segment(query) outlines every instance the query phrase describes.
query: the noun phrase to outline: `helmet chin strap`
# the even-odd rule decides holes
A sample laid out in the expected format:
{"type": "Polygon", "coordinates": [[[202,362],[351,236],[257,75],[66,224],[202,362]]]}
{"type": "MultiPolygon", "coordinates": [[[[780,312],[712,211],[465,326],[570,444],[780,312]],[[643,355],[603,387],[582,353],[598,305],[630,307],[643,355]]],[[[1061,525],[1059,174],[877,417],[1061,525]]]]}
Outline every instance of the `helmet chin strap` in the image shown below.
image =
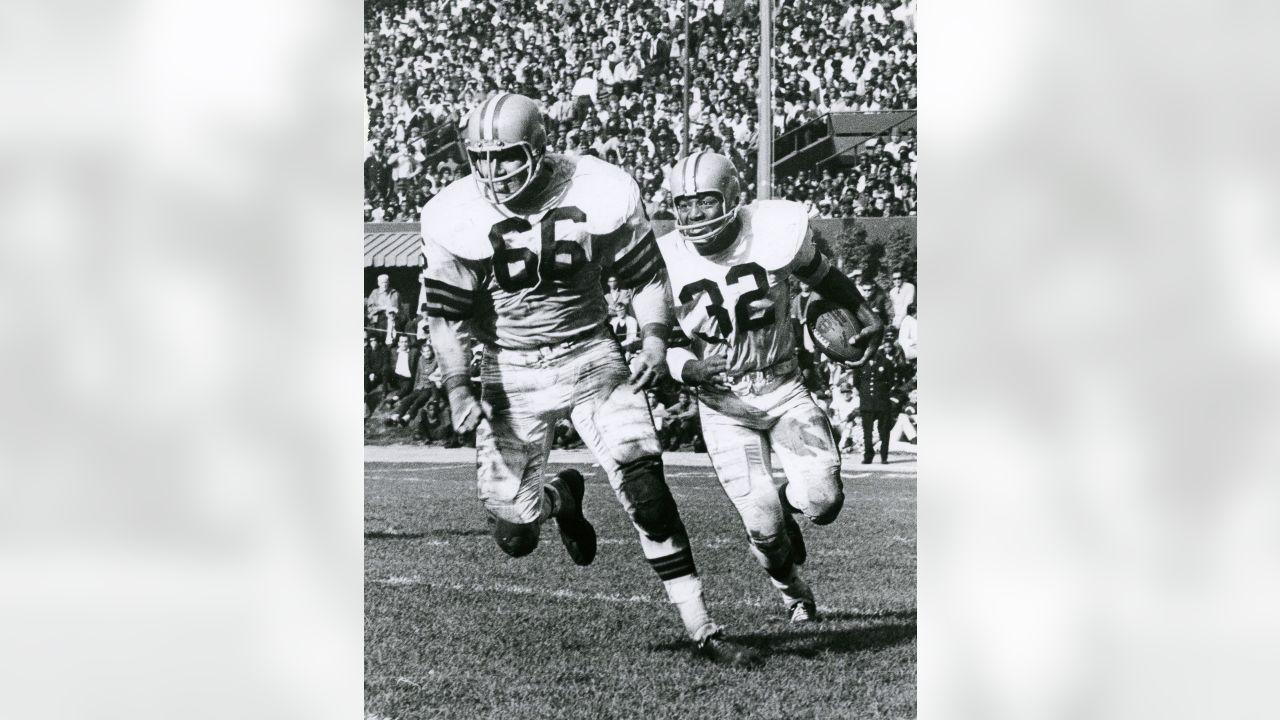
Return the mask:
{"type": "Polygon", "coordinates": [[[686,240],[697,245],[701,245],[713,242],[724,230],[730,226],[737,217],[740,206],[735,206],[731,210],[720,216],[692,223],[681,224],[677,223],[677,229],[686,240]],[[692,235],[689,231],[697,231],[704,228],[714,228],[704,234],[692,235]]]}

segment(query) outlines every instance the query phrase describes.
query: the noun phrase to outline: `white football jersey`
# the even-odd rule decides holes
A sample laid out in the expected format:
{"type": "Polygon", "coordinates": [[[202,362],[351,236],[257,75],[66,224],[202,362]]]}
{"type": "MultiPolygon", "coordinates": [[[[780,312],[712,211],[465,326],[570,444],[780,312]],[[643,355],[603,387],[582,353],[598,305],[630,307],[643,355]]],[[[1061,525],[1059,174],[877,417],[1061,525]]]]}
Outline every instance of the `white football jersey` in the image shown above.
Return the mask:
{"type": "Polygon", "coordinates": [[[621,288],[634,288],[649,282],[662,271],[662,262],[636,182],[623,170],[592,157],[573,158],[549,153],[542,162],[550,164],[544,209],[529,215],[517,215],[488,201],[471,175],[455,180],[426,205],[421,219],[426,261],[426,309],[429,316],[469,321],[478,341],[509,349],[529,349],[570,340],[606,323],[608,314],[601,283],[602,273],[615,274],[621,288]]]}
{"type": "Polygon", "coordinates": [[[829,266],[810,240],[807,209],[800,203],[783,200],[760,200],[742,207],[739,212],[740,232],[733,246],[713,256],[702,256],[695,247],[674,230],[657,240],[668,271],[677,318],[683,332],[691,339],[691,349],[701,360],[721,354],[727,357],[727,374],[736,375],[765,369],[795,354],[796,344],[789,310],[792,273],[810,283],[822,277],[829,266]]]}

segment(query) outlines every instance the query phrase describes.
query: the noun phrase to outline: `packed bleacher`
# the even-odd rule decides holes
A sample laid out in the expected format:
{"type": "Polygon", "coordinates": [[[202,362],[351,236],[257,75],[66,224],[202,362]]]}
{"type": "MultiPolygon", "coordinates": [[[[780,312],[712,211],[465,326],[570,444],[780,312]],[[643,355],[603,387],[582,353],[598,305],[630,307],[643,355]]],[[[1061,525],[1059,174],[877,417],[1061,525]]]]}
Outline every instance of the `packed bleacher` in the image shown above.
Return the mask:
{"type": "MultiPolygon", "coordinates": [[[[678,153],[682,123],[682,56],[691,53],[690,150],[709,148],[733,158],[745,180],[755,178],[758,21],[755,2],[692,0],[689,42],[683,36],[682,2],[659,3],[611,0],[368,0],[365,4],[365,78],[368,130],[365,166],[366,222],[417,221],[422,206],[443,186],[468,170],[452,149],[455,125],[466,111],[500,88],[539,99],[547,116],[550,149],[557,152],[595,154],[628,170],[641,184],[653,215],[671,211],[662,184],[678,153]]],[[[914,0],[866,0],[850,2],[780,0],[776,5],[774,82],[775,136],[829,112],[915,109],[916,98],[914,0]]],[[[915,215],[916,208],[914,131],[871,140],[847,163],[775,178],[776,196],[807,202],[813,216],[836,217],[915,215]]],[[[754,182],[747,183],[743,201],[754,199],[754,182]]]]}

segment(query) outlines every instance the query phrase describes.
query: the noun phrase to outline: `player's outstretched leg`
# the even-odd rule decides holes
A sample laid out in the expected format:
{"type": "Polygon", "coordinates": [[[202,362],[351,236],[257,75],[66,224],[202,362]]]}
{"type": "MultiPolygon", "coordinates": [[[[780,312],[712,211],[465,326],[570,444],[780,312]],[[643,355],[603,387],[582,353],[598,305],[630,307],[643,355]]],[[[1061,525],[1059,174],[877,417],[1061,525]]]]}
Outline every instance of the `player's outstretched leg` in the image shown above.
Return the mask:
{"type": "MultiPolygon", "coordinates": [[[[753,649],[727,641],[720,626],[713,621],[707,608],[685,527],[664,476],[660,446],[644,396],[619,383],[605,393],[586,400],[574,408],[570,419],[606,473],[611,487],[636,529],[643,554],[661,581],[699,655],[718,663],[734,666],[750,666],[763,662],[760,654],[753,649]]],[[[615,374],[625,379],[625,369],[618,360],[615,374]]]]}
{"type": "Polygon", "coordinates": [[[585,480],[578,470],[568,469],[559,473],[554,479],[547,483],[546,490],[551,497],[554,517],[557,523],[562,541],[574,563],[580,566],[590,565],[596,555],[597,547],[597,537],[594,528],[584,516],[582,511],[585,486],[585,480]]]}
{"type": "Polygon", "coordinates": [[[749,427],[707,405],[700,408],[709,453],[713,466],[726,494],[737,510],[747,532],[751,552],[781,596],[783,603],[794,622],[808,622],[818,618],[812,591],[799,575],[798,567],[808,557],[803,536],[793,516],[796,510],[786,499],[786,490],[775,489],[769,457],[771,448],[765,431],[749,427]]]}
{"type": "Polygon", "coordinates": [[[655,455],[622,464],[619,468],[621,479],[616,489],[619,498],[639,533],[643,552],[662,582],[670,600],[676,606],[688,634],[694,641],[699,655],[717,663],[732,666],[749,667],[763,663],[763,657],[754,649],[725,640],[722,628],[712,620],[706,605],[701,581],[696,569],[687,533],[664,476],[661,458],[655,455]]]}

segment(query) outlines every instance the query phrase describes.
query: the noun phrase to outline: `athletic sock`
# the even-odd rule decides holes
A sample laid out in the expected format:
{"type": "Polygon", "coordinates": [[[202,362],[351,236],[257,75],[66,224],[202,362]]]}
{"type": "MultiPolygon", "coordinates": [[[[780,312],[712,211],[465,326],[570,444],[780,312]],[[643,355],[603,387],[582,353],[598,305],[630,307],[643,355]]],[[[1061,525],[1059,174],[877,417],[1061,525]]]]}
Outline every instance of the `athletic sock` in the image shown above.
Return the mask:
{"type": "Polygon", "coordinates": [[[800,577],[796,568],[792,565],[791,572],[780,578],[771,576],[769,581],[778,589],[782,596],[784,605],[789,607],[800,601],[814,602],[813,593],[807,584],[800,577]]]}
{"type": "Polygon", "coordinates": [[[689,636],[697,642],[708,636],[720,629],[711,619],[704,600],[701,580],[697,574],[690,548],[686,547],[672,554],[658,558],[650,558],[649,562],[662,581],[669,600],[676,608],[689,636]]]}

